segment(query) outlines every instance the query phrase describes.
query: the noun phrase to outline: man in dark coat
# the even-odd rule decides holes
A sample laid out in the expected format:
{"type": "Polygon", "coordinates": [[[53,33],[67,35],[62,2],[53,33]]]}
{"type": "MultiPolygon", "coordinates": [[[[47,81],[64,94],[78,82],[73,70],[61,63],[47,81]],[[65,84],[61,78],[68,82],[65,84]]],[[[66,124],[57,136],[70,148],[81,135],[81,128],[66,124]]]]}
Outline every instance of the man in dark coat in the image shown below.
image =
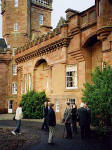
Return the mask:
{"type": "Polygon", "coordinates": [[[50,102],[47,104],[49,105],[48,118],[49,134],[48,143],[49,144],[54,144],[54,138],[55,130],[56,122],[56,118],[55,113],[53,109],[54,104],[50,102]]]}
{"type": "Polygon", "coordinates": [[[72,128],[74,136],[76,133],[77,135],[77,106],[78,105],[74,104],[72,106],[72,112],[71,110],[72,116],[72,128]]]}
{"type": "Polygon", "coordinates": [[[88,118],[87,129],[87,136],[89,137],[91,133],[90,129],[91,119],[91,112],[89,108],[87,103],[84,104],[86,105],[84,105],[87,110],[88,114],[88,118]]]}
{"type": "Polygon", "coordinates": [[[43,113],[44,121],[42,125],[42,128],[40,129],[45,129],[45,131],[48,131],[49,130],[48,125],[48,102],[45,102],[44,104],[43,113]]]}
{"type": "Polygon", "coordinates": [[[89,117],[87,109],[83,106],[86,104],[82,103],[81,102],[80,108],[78,110],[78,115],[79,123],[81,131],[81,139],[83,139],[87,138],[87,134],[88,130],[87,128],[88,126],[88,121],[89,117]]]}

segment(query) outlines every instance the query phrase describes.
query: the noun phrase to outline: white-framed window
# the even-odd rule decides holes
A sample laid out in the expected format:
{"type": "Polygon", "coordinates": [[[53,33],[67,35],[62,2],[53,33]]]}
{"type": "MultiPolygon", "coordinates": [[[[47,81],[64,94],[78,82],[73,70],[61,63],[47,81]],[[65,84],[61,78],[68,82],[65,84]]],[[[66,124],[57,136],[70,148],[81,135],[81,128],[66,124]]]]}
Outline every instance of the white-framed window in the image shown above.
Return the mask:
{"type": "Polygon", "coordinates": [[[77,65],[67,65],[66,68],[66,89],[73,89],[77,88],[77,65]]]}
{"type": "Polygon", "coordinates": [[[24,91],[26,94],[27,90],[27,74],[25,74],[24,77],[24,91]]]}
{"type": "Polygon", "coordinates": [[[49,81],[47,76],[46,81],[46,89],[50,88],[49,87],[49,82],[47,81],[49,81]]]}
{"type": "Polygon", "coordinates": [[[59,102],[57,98],[56,101],[56,112],[59,112],[59,102]]]}
{"type": "Polygon", "coordinates": [[[18,31],[18,23],[16,21],[14,24],[14,31],[18,31]]]}
{"type": "Polygon", "coordinates": [[[14,7],[18,7],[18,0],[14,0],[14,7]]]}
{"type": "Polygon", "coordinates": [[[17,83],[12,83],[12,94],[17,94],[17,83]]]}
{"type": "Polygon", "coordinates": [[[43,14],[39,14],[39,25],[43,25],[43,21],[44,15],[43,14]]]}
{"type": "Polygon", "coordinates": [[[17,75],[17,66],[18,65],[14,64],[12,66],[12,75],[17,75]]]}
{"type": "Polygon", "coordinates": [[[17,48],[13,48],[12,52],[12,56],[15,56],[17,48]]]}
{"type": "Polygon", "coordinates": [[[75,99],[71,98],[69,98],[68,97],[67,102],[71,103],[69,104],[71,105],[75,104],[75,99]]]}
{"type": "Polygon", "coordinates": [[[31,90],[32,81],[31,74],[28,74],[28,89],[31,90]]]}

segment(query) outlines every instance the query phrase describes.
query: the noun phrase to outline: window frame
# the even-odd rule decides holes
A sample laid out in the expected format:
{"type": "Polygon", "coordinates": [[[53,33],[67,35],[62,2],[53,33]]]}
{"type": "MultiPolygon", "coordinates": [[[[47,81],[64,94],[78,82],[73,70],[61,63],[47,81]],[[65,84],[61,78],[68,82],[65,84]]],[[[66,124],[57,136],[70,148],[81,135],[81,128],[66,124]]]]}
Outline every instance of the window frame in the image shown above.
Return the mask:
{"type": "Polygon", "coordinates": [[[60,112],[59,101],[58,99],[55,99],[56,103],[56,112],[60,112]]]}
{"type": "Polygon", "coordinates": [[[43,14],[39,14],[39,25],[43,25],[44,19],[44,15],[43,14]]]}
{"type": "Polygon", "coordinates": [[[14,31],[18,31],[18,23],[16,21],[14,24],[14,31]]]}
{"type": "Polygon", "coordinates": [[[13,48],[12,52],[12,56],[16,56],[15,55],[17,48],[15,48],[17,47],[13,48]]]}
{"type": "Polygon", "coordinates": [[[14,7],[18,7],[18,0],[14,0],[14,7]]]}
{"type": "Polygon", "coordinates": [[[30,72],[28,75],[28,84],[27,82],[28,86],[28,87],[29,92],[32,88],[32,77],[30,72]]]}
{"type": "Polygon", "coordinates": [[[12,64],[12,74],[13,76],[17,75],[17,65],[16,64],[12,64]]]}
{"type": "Polygon", "coordinates": [[[18,83],[14,82],[12,84],[12,94],[14,94],[12,95],[17,94],[17,84],[18,83]],[[14,86],[13,87],[13,85],[14,85],[14,86]]]}
{"type": "Polygon", "coordinates": [[[67,102],[71,103],[70,104],[70,105],[74,105],[76,103],[76,99],[74,98],[67,98],[67,102]],[[73,103],[73,101],[74,101],[74,102],[73,103]]]}
{"type": "Polygon", "coordinates": [[[77,83],[78,81],[77,80],[79,79],[77,78],[77,65],[66,65],[66,89],[77,89],[77,83]],[[68,86],[68,84],[70,84],[70,80],[67,80],[71,78],[71,82],[73,86],[68,86]],[[74,76],[71,76],[72,72],[74,72],[74,76]],[[70,73],[70,75],[67,75],[67,73],[70,73]],[[70,70],[69,72],[68,70],[70,70]],[[71,69],[70,69],[71,68],[71,69]],[[69,82],[69,83],[68,83],[69,82]]]}
{"type": "Polygon", "coordinates": [[[24,74],[24,93],[28,92],[27,91],[27,74],[24,74]]]}

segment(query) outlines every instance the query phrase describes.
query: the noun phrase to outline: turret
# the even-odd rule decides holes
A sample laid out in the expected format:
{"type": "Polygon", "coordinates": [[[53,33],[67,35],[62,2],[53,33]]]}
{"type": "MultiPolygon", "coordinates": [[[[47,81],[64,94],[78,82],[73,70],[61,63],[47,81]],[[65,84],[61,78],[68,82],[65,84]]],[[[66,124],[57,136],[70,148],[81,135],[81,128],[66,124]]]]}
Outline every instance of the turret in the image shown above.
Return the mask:
{"type": "Polygon", "coordinates": [[[43,34],[45,34],[51,30],[52,29],[51,24],[51,18],[52,4],[52,0],[32,0],[31,3],[31,36],[34,38],[39,36],[43,34]]]}
{"type": "Polygon", "coordinates": [[[33,36],[34,38],[39,36],[50,31],[51,27],[51,18],[52,4],[52,0],[2,0],[2,10],[1,15],[2,13],[3,22],[2,26],[3,26],[2,30],[3,36],[7,41],[7,44],[10,45],[11,48],[16,48],[24,45],[32,39],[33,36]]]}

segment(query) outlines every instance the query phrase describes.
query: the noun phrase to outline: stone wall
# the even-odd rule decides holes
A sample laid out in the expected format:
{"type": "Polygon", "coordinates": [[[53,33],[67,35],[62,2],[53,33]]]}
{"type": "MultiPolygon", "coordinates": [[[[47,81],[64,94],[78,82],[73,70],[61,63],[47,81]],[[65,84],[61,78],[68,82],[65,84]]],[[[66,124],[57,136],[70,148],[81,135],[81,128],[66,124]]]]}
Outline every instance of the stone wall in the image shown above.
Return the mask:
{"type": "Polygon", "coordinates": [[[7,100],[8,90],[8,76],[9,66],[8,66],[11,59],[10,57],[10,53],[8,52],[6,53],[0,53],[0,113],[3,113],[8,111],[8,108],[7,110],[8,106],[7,100]]]}

